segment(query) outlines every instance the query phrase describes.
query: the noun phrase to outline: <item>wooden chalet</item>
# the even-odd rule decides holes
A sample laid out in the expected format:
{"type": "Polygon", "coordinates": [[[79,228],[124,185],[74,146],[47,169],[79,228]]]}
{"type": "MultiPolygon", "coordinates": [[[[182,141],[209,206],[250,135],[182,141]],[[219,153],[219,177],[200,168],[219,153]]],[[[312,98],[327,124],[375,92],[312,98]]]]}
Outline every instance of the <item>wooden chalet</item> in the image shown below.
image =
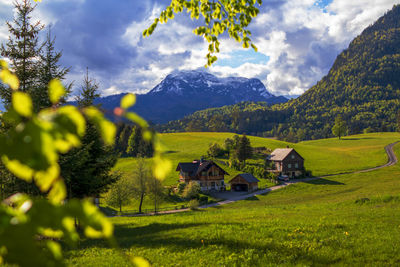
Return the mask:
{"type": "Polygon", "coordinates": [[[195,160],[190,163],[179,163],[175,171],[179,171],[179,182],[186,183],[193,181],[198,182],[200,186],[202,191],[210,191],[212,190],[221,191],[225,190],[224,176],[229,174],[222,168],[212,161],[200,160],[195,160]]]}
{"type": "Polygon", "coordinates": [[[242,173],[244,174],[239,174],[229,181],[229,183],[231,187],[231,191],[247,191],[249,192],[254,191],[258,189],[258,184],[259,180],[249,173],[242,173]]]}
{"type": "Polygon", "coordinates": [[[304,172],[304,158],[297,152],[292,148],[278,148],[273,151],[266,159],[273,162],[273,170],[269,170],[279,175],[286,175],[293,178],[302,175],[304,172]]]}

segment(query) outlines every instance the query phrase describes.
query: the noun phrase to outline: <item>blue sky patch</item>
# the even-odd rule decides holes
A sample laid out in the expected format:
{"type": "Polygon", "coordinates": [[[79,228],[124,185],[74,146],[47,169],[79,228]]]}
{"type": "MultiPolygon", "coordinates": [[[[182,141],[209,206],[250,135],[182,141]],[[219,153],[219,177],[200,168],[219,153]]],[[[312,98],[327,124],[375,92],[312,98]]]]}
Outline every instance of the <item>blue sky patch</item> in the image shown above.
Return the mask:
{"type": "Polygon", "coordinates": [[[215,65],[222,66],[228,66],[234,68],[238,67],[246,63],[261,64],[265,64],[269,61],[269,57],[259,52],[256,52],[252,49],[248,49],[246,50],[235,50],[229,53],[230,58],[219,58],[215,64],[215,65]]]}
{"type": "Polygon", "coordinates": [[[315,6],[323,10],[324,13],[327,13],[326,7],[330,4],[331,4],[333,0],[317,0],[316,2],[315,0],[314,6],[315,6]]]}

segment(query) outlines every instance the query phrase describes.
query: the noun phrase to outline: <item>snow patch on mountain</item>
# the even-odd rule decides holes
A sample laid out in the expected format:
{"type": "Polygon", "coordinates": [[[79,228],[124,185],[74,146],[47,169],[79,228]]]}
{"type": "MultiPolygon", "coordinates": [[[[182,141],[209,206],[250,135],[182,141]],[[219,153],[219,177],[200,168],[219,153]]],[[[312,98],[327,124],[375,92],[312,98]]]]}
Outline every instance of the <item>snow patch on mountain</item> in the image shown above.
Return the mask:
{"type": "Polygon", "coordinates": [[[235,101],[263,101],[275,96],[268,92],[263,83],[258,79],[253,78],[251,79],[240,77],[233,77],[219,78],[212,74],[205,71],[197,70],[185,70],[181,71],[175,71],[168,75],[162,82],[149,92],[149,94],[174,94],[178,95],[212,93],[210,94],[230,96],[235,101]]]}

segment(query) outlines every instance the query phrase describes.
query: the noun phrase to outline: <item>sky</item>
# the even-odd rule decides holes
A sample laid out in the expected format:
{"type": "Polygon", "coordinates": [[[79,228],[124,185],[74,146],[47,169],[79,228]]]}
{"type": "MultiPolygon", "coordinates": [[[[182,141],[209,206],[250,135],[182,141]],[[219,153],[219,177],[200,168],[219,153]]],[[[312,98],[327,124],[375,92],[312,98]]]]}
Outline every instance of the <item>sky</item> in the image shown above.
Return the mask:
{"type": "MultiPolygon", "coordinates": [[[[152,89],[170,73],[176,70],[189,70],[203,68],[206,62],[207,44],[202,38],[195,35],[191,32],[201,21],[191,20],[186,13],[176,15],[175,19],[157,27],[152,36],[143,39],[141,34],[170,2],[170,0],[43,0],[37,5],[31,21],[39,20],[46,25],[52,25],[52,32],[56,37],[56,48],[64,53],[60,63],[66,67],[72,67],[67,79],[74,82],[75,92],[79,89],[87,66],[91,75],[98,82],[103,96],[125,92],[144,93],[152,89]]],[[[224,36],[221,40],[219,59],[208,71],[220,77],[235,76],[260,79],[271,93],[278,95],[296,96],[301,94],[312,86],[327,74],[337,55],[349,45],[350,41],[400,1],[396,0],[304,0],[300,1],[288,0],[264,0],[259,14],[249,27],[253,41],[258,48],[258,52],[248,49],[243,49],[240,44],[224,36]]],[[[0,0],[0,43],[6,43],[8,32],[4,22],[14,19],[12,0],[0,0]]]]}

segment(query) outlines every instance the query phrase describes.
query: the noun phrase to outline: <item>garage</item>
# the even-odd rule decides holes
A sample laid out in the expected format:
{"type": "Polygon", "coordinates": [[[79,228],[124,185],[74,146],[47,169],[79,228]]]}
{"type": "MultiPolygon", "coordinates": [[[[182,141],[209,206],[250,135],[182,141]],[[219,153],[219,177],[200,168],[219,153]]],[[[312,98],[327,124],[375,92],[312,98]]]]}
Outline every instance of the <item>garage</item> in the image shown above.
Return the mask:
{"type": "Polygon", "coordinates": [[[246,191],[247,193],[248,189],[248,185],[246,184],[232,184],[231,186],[231,190],[234,191],[246,191]]]}
{"type": "Polygon", "coordinates": [[[254,191],[258,189],[258,182],[260,181],[251,174],[247,173],[242,173],[244,174],[239,174],[229,181],[229,183],[231,187],[231,191],[240,192],[250,192],[254,191]]]}

